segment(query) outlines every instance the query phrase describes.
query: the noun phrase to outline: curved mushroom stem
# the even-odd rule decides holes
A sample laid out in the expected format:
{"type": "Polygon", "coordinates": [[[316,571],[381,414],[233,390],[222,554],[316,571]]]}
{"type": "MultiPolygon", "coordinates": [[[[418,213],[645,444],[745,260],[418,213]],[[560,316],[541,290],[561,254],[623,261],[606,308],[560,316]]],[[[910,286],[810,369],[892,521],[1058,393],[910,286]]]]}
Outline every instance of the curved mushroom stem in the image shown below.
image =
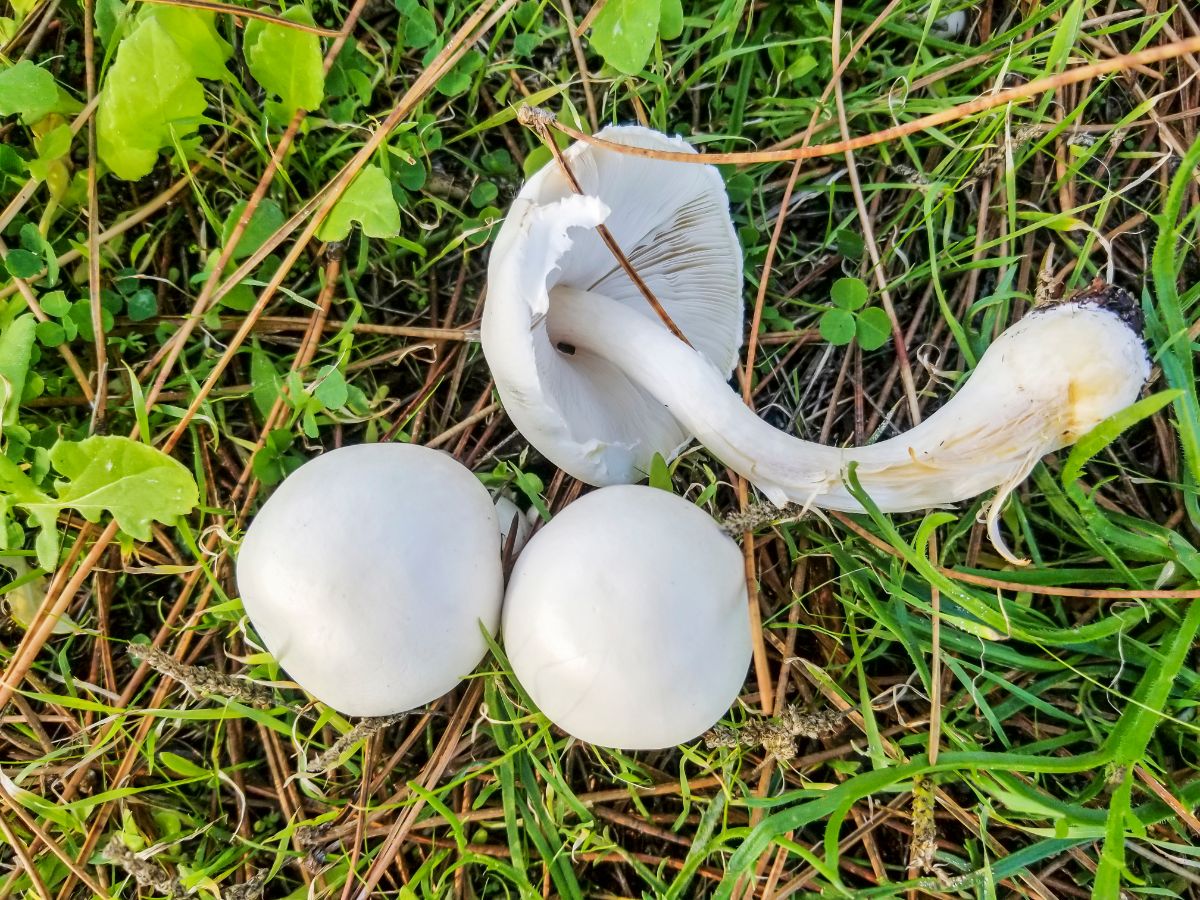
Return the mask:
{"type": "Polygon", "coordinates": [[[846,511],[863,510],[846,486],[845,475],[852,462],[863,489],[884,512],[901,512],[946,505],[999,487],[986,512],[989,536],[999,553],[1011,562],[1022,563],[1003,545],[997,515],[1003,502],[1044,454],[1074,442],[1094,425],[1134,401],[1150,369],[1141,340],[1117,315],[1093,304],[1066,303],[1027,316],[994,341],[965,385],[932,416],[906,433],[870,446],[843,449],[804,441],[779,431],[756,416],[703,356],[678,341],[658,323],[638,311],[597,293],[561,287],[552,290],[548,324],[552,339],[606,359],[658,400],[719,459],[751,482],[778,506],[787,502],[846,511]]]}

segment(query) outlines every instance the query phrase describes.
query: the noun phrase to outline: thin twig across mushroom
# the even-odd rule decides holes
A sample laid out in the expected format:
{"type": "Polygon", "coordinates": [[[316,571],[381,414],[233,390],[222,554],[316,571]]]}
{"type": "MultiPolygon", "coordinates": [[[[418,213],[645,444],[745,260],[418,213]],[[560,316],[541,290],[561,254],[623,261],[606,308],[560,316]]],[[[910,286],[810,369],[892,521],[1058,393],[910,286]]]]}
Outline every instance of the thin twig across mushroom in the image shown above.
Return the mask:
{"type": "MultiPolygon", "coordinates": [[[[1097,290],[1028,315],[996,338],[960,391],[924,423],[895,438],[860,448],[836,448],[800,440],[763,423],[727,385],[727,355],[716,366],[706,352],[705,333],[673,308],[684,286],[714,270],[714,205],[728,218],[727,200],[718,204],[707,194],[706,217],[671,212],[696,172],[716,170],[612,153],[579,143],[564,153],[574,169],[586,171],[585,196],[573,195],[557,173],[542,171],[524,187],[507,219],[492,254],[482,335],[484,350],[510,415],[529,441],[571,474],[595,485],[638,479],[652,451],[670,456],[680,447],[674,436],[692,434],[721,460],[754,484],[772,501],[858,512],[863,508],[845,483],[851,464],[866,494],[886,513],[942,506],[999,488],[987,511],[989,536],[999,552],[1012,562],[1020,562],[1003,544],[997,519],[1001,504],[1044,454],[1071,444],[1105,418],[1134,402],[1150,372],[1135,301],[1120,289],[1097,290]],[[643,259],[676,277],[655,291],[697,349],[689,348],[669,333],[645,305],[632,302],[619,279],[601,266],[591,228],[606,221],[624,223],[649,211],[666,212],[662,229],[612,228],[632,262],[643,259]],[[629,448],[627,435],[649,420],[636,451],[615,466],[596,464],[629,448]],[[616,397],[594,378],[632,387],[616,397]],[[592,415],[597,394],[606,406],[603,415],[592,415]],[[689,272],[694,257],[700,275],[689,272]],[[678,425],[666,428],[664,415],[678,425]]],[[[732,309],[741,322],[740,288],[709,284],[712,315],[726,322],[732,309]]],[[[648,146],[671,140],[644,129],[610,128],[599,133],[607,141],[648,146]]]]}

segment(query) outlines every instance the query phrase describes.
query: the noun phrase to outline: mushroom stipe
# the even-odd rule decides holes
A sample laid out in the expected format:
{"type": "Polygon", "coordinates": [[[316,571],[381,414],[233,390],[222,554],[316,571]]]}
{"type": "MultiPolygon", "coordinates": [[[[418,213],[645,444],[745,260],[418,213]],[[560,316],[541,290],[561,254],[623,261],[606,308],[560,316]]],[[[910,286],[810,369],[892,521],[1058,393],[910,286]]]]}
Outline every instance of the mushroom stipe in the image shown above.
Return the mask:
{"type": "MultiPolygon", "coordinates": [[[[992,544],[1009,562],[1022,563],[1005,545],[999,530],[1000,506],[1044,454],[1066,446],[1136,399],[1150,371],[1134,299],[1117,287],[1095,285],[1075,300],[1036,310],[998,336],[959,392],[925,422],[890,440],[859,448],[831,447],[796,439],[766,424],[729,387],[728,322],[737,322],[739,346],[742,315],[740,269],[735,287],[730,278],[741,249],[722,242],[733,230],[720,177],[710,168],[622,154],[579,142],[565,151],[587,194],[574,195],[560,174],[544,169],[527,182],[515,201],[492,251],[482,333],[483,347],[508,415],[531,444],[574,476],[596,486],[641,480],[655,452],[671,459],[692,436],[775,503],[861,512],[845,481],[852,463],[863,489],[884,513],[940,507],[997,489],[984,514],[992,544]],[[597,245],[591,229],[607,221],[633,262],[646,264],[657,295],[694,344],[695,350],[675,339],[637,298],[597,245]],[[574,348],[570,357],[554,350],[564,343],[574,348]]],[[[645,128],[604,128],[597,137],[633,146],[677,149],[688,145],[645,128]]]]}

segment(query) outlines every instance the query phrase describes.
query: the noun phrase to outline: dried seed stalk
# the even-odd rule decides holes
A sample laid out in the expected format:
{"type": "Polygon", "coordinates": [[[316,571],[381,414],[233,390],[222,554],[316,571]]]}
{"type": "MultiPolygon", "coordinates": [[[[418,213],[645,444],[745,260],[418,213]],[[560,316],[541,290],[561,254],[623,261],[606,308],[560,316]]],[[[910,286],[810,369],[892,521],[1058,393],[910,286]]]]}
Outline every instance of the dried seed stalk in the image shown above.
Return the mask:
{"type": "Polygon", "coordinates": [[[704,735],[707,748],[743,746],[750,747],[761,747],[772,757],[779,760],[788,760],[795,757],[797,751],[795,739],[801,736],[810,738],[827,737],[839,731],[846,714],[835,710],[825,710],[814,712],[803,712],[798,705],[789,705],[778,717],[749,722],[738,729],[718,725],[704,735]]]}
{"type": "Polygon", "coordinates": [[[269,708],[275,705],[272,691],[244,679],[222,674],[208,667],[186,665],[178,662],[170,655],[151,645],[143,644],[131,644],[127,651],[131,657],[141,660],[157,672],[179,682],[195,695],[213,694],[230,698],[258,708],[269,708]]]}
{"type": "Polygon", "coordinates": [[[112,863],[132,877],[140,887],[149,889],[157,893],[173,897],[184,896],[187,892],[179,879],[171,876],[161,864],[142,858],[126,847],[120,835],[114,835],[103,851],[103,856],[112,863]]]}
{"type": "Polygon", "coordinates": [[[909,856],[909,867],[923,873],[934,872],[934,860],[937,849],[937,829],[934,815],[935,807],[935,795],[932,779],[927,775],[921,775],[914,778],[912,788],[912,826],[913,830],[909,856]]]}
{"type": "Polygon", "coordinates": [[[781,508],[769,502],[750,504],[746,509],[732,512],[721,521],[720,526],[727,534],[737,537],[746,532],[754,532],[761,528],[787,520],[799,518],[805,510],[801,505],[792,503],[781,508]]]}
{"type": "Polygon", "coordinates": [[[263,895],[269,870],[265,869],[255,870],[251,878],[244,883],[232,886],[222,891],[222,900],[259,900],[263,895]]]}
{"type": "Polygon", "coordinates": [[[307,766],[308,773],[324,773],[334,768],[343,754],[352,746],[371,737],[380,731],[402,720],[409,713],[400,713],[387,716],[365,718],[356,723],[352,728],[340,737],[326,750],[313,759],[307,766]]]}

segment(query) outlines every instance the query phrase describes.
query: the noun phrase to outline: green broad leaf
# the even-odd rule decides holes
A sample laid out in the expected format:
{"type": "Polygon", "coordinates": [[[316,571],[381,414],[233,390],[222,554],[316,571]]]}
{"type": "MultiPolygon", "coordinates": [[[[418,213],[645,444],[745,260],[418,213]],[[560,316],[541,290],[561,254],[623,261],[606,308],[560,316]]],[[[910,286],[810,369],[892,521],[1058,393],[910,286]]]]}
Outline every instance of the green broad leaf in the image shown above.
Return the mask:
{"type": "Polygon", "coordinates": [[[886,344],[892,334],[891,322],[885,311],[878,307],[872,307],[861,312],[857,317],[856,330],[856,337],[861,348],[865,351],[875,350],[886,344]]]}
{"type": "Polygon", "coordinates": [[[405,46],[412,49],[423,49],[433,43],[438,34],[437,24],[431,12],[423,6],[413,5],[403,26],[403,41],[405,46]]]}
{"type": "Polygon", "coordinates": [[[470,87],[473,79],[474,73],[483,67],[485,61],[482,55],[474,51],[470,51],[464,55],[453,68],[437,82],[436,89],[443,95],[453,97],[466,92],[470,87]]]}
{"type": "Polygon", "coordinates": [[[485,181],[477,184],[471,192],[469,197],[470,201],[474,207],[478,208],[486,206],[495,201],[498,195],[498,186],[494,183],[485,181]]]}
{"type": "Polygon", "coordinates": [[[359,223],[364,233],[370,237],[383,238],[395,237],[400,232],[401,222],[399,208],[393,196],[390,181],[379,166],[368,166],[363,169],[340,198],[318,230],[318,238],[323,241],[342,241],[348,237],[353,222],[359,223]]]}
{"type": "MultiPolygon", "coordinates": [[[[30,569],[24,557],[18,556],[0,556],[0,564],[13,571],[15,577],[12,582],[0,591],[7,606],[9,615],[14,622],[23,629],[28,629],[34,620],[45,599],[48,585],[47,580],[41,572],[30,569]]],[[[61,613],[52,628],[52,633],[58,635],[71,633],[78,630],[78,625],[65,613],[61,613]]]]}
{"type": "Polygon", "coordinates": [[[27,223],[20,229],[20,241],[23,249],[31,253],[40,255],[38,266],[39,272],[44,267],[46,274],[43,280],[43,284],[48,287],[52,287],[57,283],[59,274],[59,266],[57,260],[57,255],[53,247],[40,232],[37,226],[32,223],[27,223]]]}
{"type": "Polygon", "coordinates": [[[126,302],[128,316],[130,320],[137,322],[145,321],[153,318],[158,315],[157,297],[153,291],[147,288],[142,288],[131,295],[126,302]]]}
{"type": "Polygon", "coordinates": [[[49,316],[57,318],[61,318],[69,313],[71,306],[70,302],[63,291],[58,290],[44,294],[40,299],[40,305],[43,311],[49,316]]]}
{"type": "Polygon", "coordinates": [[[345,405],[349,398],[348,386],[341,372],[335,366],[326,366],[318,374],[318,378],[313,391],[313,395],[321,404],[324,408],[332,410],[339,409],[345,405]]]}
{"type": "Polygon", "coordinates": [[[61,158],[68,152],[73,135],[69,124],[65,123],[56,127],[42,137],[37,138],[35,145],[39,160],[49,160],[61,158]]]}
{"type": "Polygon", "coordinates": [[[224,77],[224,63],[232,49],[215,33],[212,14],[181,7],[153,6],[142,15],[131,33],[121,43],[101,89],[97,118],[98,153],[103,161],[118,177],[132,181],[149,173],[157,160],[159,150],[194,132],[208,103],[198,77],[224,77]]]}
{"type": "Polygon", "coordinates": [[[818,67],[818,61],[812,54],[804,53],[797,57],[787,68],[785,74],[786,78],[793,81],[799,81],[818,67]]]}
{"type": "Polygon", "coordinates": [[[26,279],[32,278],[42,271],[42,258],[36,254],[24,249],[17,248],[9,251],[3,258],[4,265],[11,276],[26,279]]]}
{"type": "Polygon", "coordinates": [[[72,509],[94,524],[105,514],[111,515],[123,531],[138,540],[150,540],[153,520],[169,525],[192,510],[198,502],[198,490],[191,473],[181,464],[156,448],[121,436],[93,436],[78,442],[59,441],[50,451],[50,461],[63,478],[56,481],[56,497],[43,495],[31,501],[16,499],[40,524],[53,526],[59,511],[72,509]]]}
{"type": "Polygon", "coordinates": [[[834,234],[834,243],[839,253],[854,261],[861,260],[865,252],[865,244],[861,236],[843,227],[834,234]]]}
{"type": "MultiPolygon", "coordinates": [[[[251,255],[263,246],[275,231],[284,224],[286,218],[279,204],[274,200],[265,197],[256,207],[233,252],[231,260],[241,260],[251,255]]],[[[222,244],[228,243],[247,205],[246,201],[240,201],[231,210],[224,222],[221,236],[222,244]]]]}
{"type": "Polygon", "coordinates": [[[856,322],[853,314],[842,309],[835,308],[824,311],[819,322],[819,332],[826,341],[836,346],[843,346],[849,344],[854,338],[856,334],[856,322]]]}
{"type": "Polygon", "coordinates": [[[0,176],[23,177],[26,169],[26,163],[22,156],[12,147],[7,144],[0,144],[0,176]]]}
{"type": "Polygon", "coordinates": [[[673,492],[673,485],[669,465],[661,454],[657,452],[653,455],[651,462],[648,481],[650,486],[659,489],[669,492],[673,492]]]}
{"type": "MultiPolygon", "coordinates": [[[[316,34],[252,18],[245,28],[244,55],[252,76],[269,93],[279,97],[279,101],[268,102],[268,112],[273,118],[287,122],[298,109],[313,110],[320,106],[324,96],[324,80],[323,59],[319,38],[316,34]]],[[[310,12],[304,6],[294,6],[282,13],[284,19],[309,25],[315,24],[310,12]]]]}
{"type": "Polygon", "coordinates": [[[38,121],[57,109],[59,98],[59,89],[52,74],[28,60],[23,60],[15,65],[0,72],[0,116],[19,115],[27,125],[38,121]]]}
{"type": "Polygon", "coordinates": [[[850,277],[844,277],[835,281],[831,289],[831,298],[834,304],[846,310],[855,310],[865,305],[870,294],[866,285],[861,279],[850,277]]]}
{"type": "Polygon", "coordinates": [[[513,40],[513,56],[518,59],[524,59],[531,56],[541,42],[541,36],[537,34],[527,33],[520,33],[515,36],[513,40]]]}
{"type": "Polygon", "coordinates": [[[129,17],[129,12],[125,4],[119,0],[97,0],[95,7],[95,17],[96,33],[103,45],[107,47],[113,42],[114,38],[119,38],[129,17]]]}
{"type": "Polygon", "coordinates": [[[608,0],[593,22],[590,35],[591,46],[604,58],[605,62],[624,74],[633,75],[640,73],[649,58],[659,31],[663,4],[662,0],[608,0]]]}
{"type": "Polygon", "coordinates": [[[428,173],[423,162],[417,158],[408,163],[400,162],[394,164],[393,172],[401,186],[410,191],[418,191],[424,186],[428,178],[428,173]]]}
{"type": "Polygon", "coordinates": [[[179,5],[155,4],[147,6],[139,16],[139,24],[151,20],[159,22],[171,37],[194,75],[199,78],[221,80],[230,76],[225,64],[232,55],[232,47],[217,31],[215,14],[179,5]]]}
{"type": "Polygon", "coordinates": [[[50,321],[39,322],[36,327],[36,335],[38,342],[44,346],[51,347],[58,346],[66,341],[66,332],[62,325],[56,322],[50,321]]]}
{"type": "Polygon", "coordinates": [[[659,27],[659,32],[661,39],[669,41],[678,38],[682,33],[684,25],[684,14],[681,0],[662,0],[659,27]]]}
{"type": "Polygon", "coordinates": [[[0,425],[12,425],[16,423],[18,409],[31,362],[37,323],[32,315],[25,314],[15,317],[12,323],[0,330],[0,425]]]}
{"type": "MultiPolygon", "coordinates": [[[[95,341],[95,335],[93,326],[91,305],[87,299],[81,299],[73,304],[68,315],[62,322],[73,322],[78,332],[88,341],[95,341]]],[[[115,321],[113,314],[107,309],[102,308],[100,314],[102,330],[106,333],[114,327],[115,321]]]]}
{"type": "Polygon", "coordinates": [[[0,491],[8,495],[9,502],[14,505],[21,505],[39,503],[48,499],[47,495],[38,490],[35,484],[21,468],[4,454],[0,453],[0,491]]]}
{"type": "Polygon", "coordinates": [[[30,174],[39,179],[45,181],[50,179],[53,171],[52,165],[68,153],[73,135],[70,126],[64,123],[53,129],[44,136],[36,139],[35,146],[37,158],[27,164],[30,174]]]}
{"type": "Polygon", "coordinates": [[[255,406],[264,419],[268,416],[280,394],[282,387],[282,381],[269,355],[261,347],[257,341],[252,344],[251,351],[250,376],[252,388],[251,396],[255,406]]]}
{"type": "Polygon", "coordinates": [[[540,145],[531,150],[527,155],[523,164],[523,173],[525,178],[529,178],[544,166],[552,159],[552,155],[549,149],[544,146],[540,145]]]}
{"type": "Polygon", "coordinates": [[[295,434],[289,429],[280,428],[269,431],[265,438],[262,449],[254,458],[254,469],[256,477],[269,479],[264,483],[275,484],[304,462],[303,458],[291,452],[296,439],[295,434]]]}

